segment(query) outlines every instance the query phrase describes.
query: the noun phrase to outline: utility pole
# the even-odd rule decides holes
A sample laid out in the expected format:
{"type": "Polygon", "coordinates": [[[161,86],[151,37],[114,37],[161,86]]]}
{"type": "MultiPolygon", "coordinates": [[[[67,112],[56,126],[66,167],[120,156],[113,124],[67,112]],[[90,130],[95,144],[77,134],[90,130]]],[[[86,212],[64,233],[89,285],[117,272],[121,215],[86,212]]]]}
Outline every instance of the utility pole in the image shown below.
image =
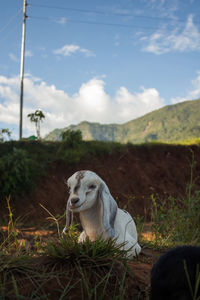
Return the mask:
{"type": "Polygon", "coordinates": [[[21,59],[20,76],[20,116],[19,133],[19,139],[23,138],[22,137],[23,119],[23,88],[24,70],[24,61],[25,47],[25,43],[26,25],[26,18],[27,18],[26,14],[27,0],[24,0],[23,11],[23,19],[22,32],[22,36],[21,53],[21,59]]]}

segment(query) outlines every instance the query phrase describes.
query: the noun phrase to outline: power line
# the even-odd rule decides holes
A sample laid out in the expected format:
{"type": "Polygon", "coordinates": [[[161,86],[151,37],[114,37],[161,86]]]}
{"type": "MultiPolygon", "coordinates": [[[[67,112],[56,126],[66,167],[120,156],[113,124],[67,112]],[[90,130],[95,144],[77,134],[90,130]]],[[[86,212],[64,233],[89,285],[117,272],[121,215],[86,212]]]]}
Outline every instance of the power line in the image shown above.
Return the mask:
{"type": "Polygon", "coordinates": [[[7,23],[0,29],[0,34],[12,23],[15,18],[19,15],[22,10],[22,8],[20,8],[16,14],[12,16],[11,17],[7,23]]]}
{"type": "Polygon", "coordinates": [[[63,7],[53,6],[43,5],[31,4],[32,7],[36,7],[47,8],[51,9],[66,10],[79,12],[86,13],[93,13],[103,15],[105,15],[105,12],[98,11],[94,10],[76,9],[76,8],[63,7]]]}
{"type": "Polygon", "coordinates": [[[17,29],[19,25],[23,23],[22,22],[21,20],[11,28],[3,38],[0,38],[0,43],[1,43],[7,39],[9,37],[7,36],[11,36],[9,35],[16,30],[16,27],[17,29]]]}
{"type": "Polygon", "coordinates": [[[165,21],[163,20],[169,21],[173,21],[177,23],[178,22],[183,23],[186,21],[182,19],[176,20],[175,18],[163,17],[156,17],[141,15],[134,15],[130,13],[108,12],[101,11],[95,10],[91,10],[83,9],[68,7],[54,6],[44,5],[34,4],[30,4],[30,6],[35,7],[47,8],[52,9],[65,10],[78,12],[85,13],[90,13],[102,15],[106,16],[110,15],[126,17],[143,18],[155,20],[160,20],[165,21]]]}
{"type": "MultiPolygon", "coordinates": [[[[92,25],[109,26],[117,27],[132,28],[136,28],[150,30],[157,30],[160,28],[156,27],[147,26],[133,25],[134,24],[130,25],[126,24],[112,23],[102,22],[90,21],[76,20],[72,20],[68,19],[67,22],[71,23],[86,24],[92,25]]],[[[54,18],[42,17],[33,16],[29,16],[30,19],[36,19],[38,20],[59,22],[59,20],[54,18]]]]}

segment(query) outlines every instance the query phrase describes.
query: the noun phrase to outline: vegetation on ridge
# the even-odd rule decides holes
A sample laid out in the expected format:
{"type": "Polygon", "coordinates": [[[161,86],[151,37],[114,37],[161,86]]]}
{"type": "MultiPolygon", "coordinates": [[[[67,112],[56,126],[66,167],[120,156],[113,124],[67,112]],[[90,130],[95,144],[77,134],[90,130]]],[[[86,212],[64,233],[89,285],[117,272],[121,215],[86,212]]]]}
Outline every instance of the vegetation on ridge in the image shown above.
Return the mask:
{"type": "Polygon", "coordinates": [[[173,105],[167,106],[158,110],[149,113],[144,116],[121,125],[117,124],[111,124],[107,125],[98,123],[82,122],[77,125],[72,125],[66,128],[60,129],[56,129],[47,135],[46,140],[50,140],[54,141],[60,139],[60,134],[64,131],[68,129],[81,131],[84,140],[93,140],[114,141],[122,143],[130,142],[135,144],[139,143],[143,143],[151,141],[176,142],[200,137],[200,120],[199,116],[200,106],[200,99],[197,100],[187,101],[173,105]]]}
{"type": "Polygon", "coordinates": [[[82,140],[81,133],[69,131],[64,137],[62,142],[29,141],[11,141],[3,143],[0,143],[0,200],[10,195],[14,198],[16,197],[32,191],[38,178],[42,177],[45,173],[46,168],[54,161],[63,161],[70,165],[75,165],[79,163],[83,160],[91,159],[91,157],[105,155],[114,152],[125,151],[127,145],[122,145],[118,143],[113,143],[94,141],[86,142],[82,140]]]}

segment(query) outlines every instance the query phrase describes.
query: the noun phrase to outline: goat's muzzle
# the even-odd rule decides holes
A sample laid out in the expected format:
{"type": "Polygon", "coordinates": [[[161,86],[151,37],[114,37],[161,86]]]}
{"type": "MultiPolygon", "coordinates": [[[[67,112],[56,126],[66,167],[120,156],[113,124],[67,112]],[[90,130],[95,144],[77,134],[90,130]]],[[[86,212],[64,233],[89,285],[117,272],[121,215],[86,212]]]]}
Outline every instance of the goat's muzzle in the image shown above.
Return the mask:
{"type": "Polygon", "coordinates": [[[70,200],[69,204],[71,205],[69,205],[70,209],[74,209],[79,207],[80,205],[80,198],[76,196],[73,196],[70,200]]]}

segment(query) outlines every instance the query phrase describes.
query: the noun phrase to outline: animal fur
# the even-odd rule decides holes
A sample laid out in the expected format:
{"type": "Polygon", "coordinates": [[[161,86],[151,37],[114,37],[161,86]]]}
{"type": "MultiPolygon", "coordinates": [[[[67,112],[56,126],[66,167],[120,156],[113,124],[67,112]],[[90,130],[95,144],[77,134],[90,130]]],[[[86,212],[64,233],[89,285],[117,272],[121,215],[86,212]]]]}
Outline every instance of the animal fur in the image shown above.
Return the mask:
{"type": "Polygon", "coordinates": [[[106,184],[96,173],[89,171],[78,171],[69,178],[67,182],[70,190],[70,195],[67,203],[66,216],[66,225],[63,231],[64,234],[65,232],[72,222],[73,218],[73,213],[79,213],[83,231],[79,238],[79,242],[84,242],[87,236],[91,241],[95,241],[101,235],[103,239],[112,238],[116,239],[116,243],[120,244],[125,242],[124,249],[129,250],[128,255],[130,257],[138,255],[142,249],[138,243],[136,226],[133,219],[128,212],[118,208],[116,201],[113,198],[106,184]]]}

